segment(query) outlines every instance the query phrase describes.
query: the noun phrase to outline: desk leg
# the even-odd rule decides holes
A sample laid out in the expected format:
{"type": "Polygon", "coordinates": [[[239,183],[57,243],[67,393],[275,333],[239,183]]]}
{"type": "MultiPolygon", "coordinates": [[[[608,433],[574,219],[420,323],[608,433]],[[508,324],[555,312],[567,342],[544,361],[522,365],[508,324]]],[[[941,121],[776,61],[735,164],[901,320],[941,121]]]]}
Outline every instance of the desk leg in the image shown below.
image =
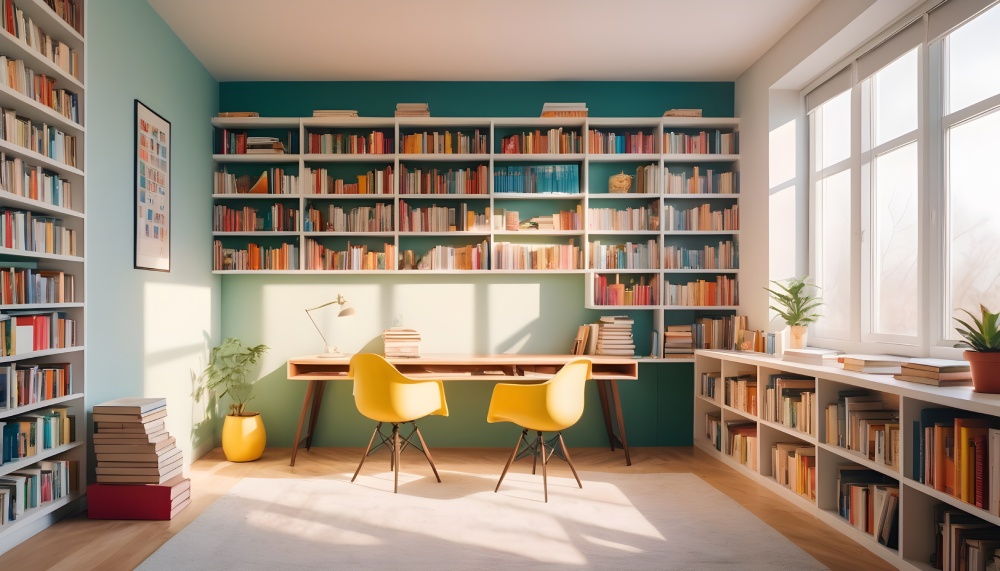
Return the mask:
{"type": "Polygon", "coordinates": [[[301,441],[301,435],[302,429],[307,412],[310,408],[310,402],[312,399],[315,388],[319,381],[309,381],[303,403],[292,449],[290,466],[294,466],[298,447],[301,441]]]}
{"type": "Polygon", "coordinates": [[[308,451],[311,447],[312,439],[315,432],[315,428],[326,385],[326,382],[322,381],[313,381],[317,383],[314,393],[310,418],[308,433],[306,437],[306,448],[308,451]]]}
{"type": "Polygon", "coordinates": [[[631,464],[630,453],[627,440],[618,389],[617,380],[611,380],[609,381],[618,425],[621,445],[625,453],[626,463],[629,467],[631,464]]]}
{"type": "Polygon", "coordinates": [[[611,450],[615,451],[615,436],[611,421],[610,414],[607,391],[607,380],[598,380],[597,385],[604,421],[608,437],[611,450]]]}

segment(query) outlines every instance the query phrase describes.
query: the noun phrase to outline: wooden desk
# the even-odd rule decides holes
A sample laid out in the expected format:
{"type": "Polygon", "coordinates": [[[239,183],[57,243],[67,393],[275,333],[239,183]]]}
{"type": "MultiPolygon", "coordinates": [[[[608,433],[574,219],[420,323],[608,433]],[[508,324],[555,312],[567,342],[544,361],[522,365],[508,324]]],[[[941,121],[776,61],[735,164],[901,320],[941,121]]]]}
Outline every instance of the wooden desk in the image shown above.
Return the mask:
{"type": "MultiPolygon", "coordinates": [[[[531,355],[503,354],[476,356],[444,355],[431,355],[412,358],[393,358],[389,359],[401,373],[413,378],[439,379],[447,381],[524,382],[541,382],[550,378],[566,363],[582,357],[578,355],[531,355]]],[[[309,381],[307,388],[293,444],[290,465],[294,466],[298,448],[304,440],[307,451],[311,446],[323,395],[327,381],[352,381],[348,375],[350,357],[330,358],[305,356],[291,359],[287,361],[287,376],[289,380],[309,381]],[[308,413],[308,433],[302,439],[302,430],[308,413]]],[[[627,466],[631,463],[618,389],[617,380],[638,380],[638,361],[632,358],[597,356],[585,356],[592,361],[592,378],[597,382],[602,411],[611,449],[620,446],[624,451],[627,466]],[[619,432],[614,431],[611,418],[612,407],[619,432]]]]}

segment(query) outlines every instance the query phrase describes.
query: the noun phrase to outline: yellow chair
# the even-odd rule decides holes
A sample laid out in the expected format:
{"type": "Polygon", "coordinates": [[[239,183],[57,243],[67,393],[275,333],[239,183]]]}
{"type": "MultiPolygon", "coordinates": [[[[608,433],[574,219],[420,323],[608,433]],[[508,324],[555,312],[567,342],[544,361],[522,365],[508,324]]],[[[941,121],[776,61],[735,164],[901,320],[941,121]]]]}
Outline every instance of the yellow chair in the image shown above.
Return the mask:
{"type": "Polygon", "coordinates": [[[390,466],[395,471],[394,492],[398,491],[400,453],[410,444],[421,450],[429,463],[438,482],[441,481],[430,453],[415,421],[429,415],[449,415],[442,380],[417,380],[406,377],[380,355],[372,354],[355,354],[350,361],[350,374],[354,381],[354,395],[357,408],[360,413],[378,423],[359,465],[351,480],[355,481],[369,455],[383,445],[391,451],[390,466]],[[400,423],[412,423],[413,429],[408,436],[402,437],[399,432],[400,423]],[[384,423],[392,424],[391,435],[384,434],[381,429],[384,423]],[[415,433],[420,445],[410,441],[415,433]],[[382,442],[372,447],[377,435],[382,442]]]}
{"type": "Polygon", "coordinates": [[[532,474],[541,458],[544,495],[547,503],[547,480],[546,465],[550,456],[555,454],[567,462],[578,484],[583,488],[564,442],[561,431],[575,424],[581,418],[584,408],[584,395],[585,381],[591,377],[591,360],[579,359],[565,364],[554,377],[540,384],[497,384],[494,389],[487,417],[488,422],[512,422],[524,428],[517,443],[505,466],[495,489],[496,493],[509,468],[515,460],[531,455],[533,459],[532,474]],[[543,432],[556,432],[555,436],[546,443],[543,432]],[[528,430],[537,431],[537,435],[529,444],[528,439],[528,430]],[[521,448],[522,441],[526,446],[521,448]]]}

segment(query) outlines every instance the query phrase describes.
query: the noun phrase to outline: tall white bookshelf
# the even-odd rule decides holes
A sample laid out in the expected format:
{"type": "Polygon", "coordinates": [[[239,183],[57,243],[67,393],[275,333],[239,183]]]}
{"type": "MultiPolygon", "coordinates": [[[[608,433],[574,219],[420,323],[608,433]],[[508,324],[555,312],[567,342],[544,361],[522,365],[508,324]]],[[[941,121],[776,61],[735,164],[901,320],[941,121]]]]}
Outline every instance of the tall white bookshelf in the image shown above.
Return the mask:
{"type": "Polygon", "coordinates": [[[672,324],[689,324],[701,316],[733,315],[738,309],[739,169],[738,144],[720,152],[719,138],[737,138],[739,119],[671,117],[637,118],[436,118],[357,117],[353,118],[213,118],[216,140],[216,172],[232,175],[228,191],[216,181],[212,192],[217,217],[253,210],[259,219],[280,211],[289,217],[280,229],[271,222],[266,229],[214,226],[212,235],[217,257],[255,246],[283,261],[275,267],[236,269],[217,258],[214,273],[226,274],[295,273],[368,274],[495,273],[580,274],[587,308],[614,311],[651,311],[659,361],[678,362],[692,359],[660,359],[664,328],[672,324]],[[282,154],[245,154],[222,148],[221,140],[239,135],[271,136],[285,142],[282,154]],[[375,266],[349,265],[334,269],[316,262],[310,252],[346,251],[349,247],[383,254],[375,266]],[[290,177],[283,194],[232,192],[232,179],[243,175],[252,184],[266,171],[272,185],[278,172],[290,177]],[[332,211],[344,216],[362,209],[387,213],[388,219],[373,229],[328,226],[332,211]],[[355,185],[359,176],[367,179],[367,194],[321,194],[315,178],[355,185]],[[506,217],[515,211],[518,223],[542,216],[559,216],[562,223],[554,228],[524,229],[506,217]],[[628,305],[609,302],[603,284],[616,284],[642,292],[630,298],[628,305]],[[616,173],[633,177],[629,192],[611,192],[608,178],[616,173]],[[436,215],[449,208],[458,212],[454,229],[432,225],[436,215]],[[733,290],[723,302],[695,300],[694,290],[704,291],[733,290]],[[416,212],[430,221],[430,227],[416,229],[403,223],[416,212]],[[415,268],[408,262],[427,256],[431,251],[441,256],[428,267],[415,268]],[[697,140],[703,132],[702,147],[677,148],[677,139],[697,140]],[[543,148],[529,148],[541,135],[562,144],[543,148]],[[519,262],[531,253],[543,262],[532,268],[519,262]],[[341,148],[312,147],[340,137],[341,148]],[[682,297],[669,297],[670,286],[686,288],[682,297]],[[625,226],[604,220],[632,214],[625,226]],[[668,174],[687,182],[671,187],[665,178],[668,174]],[[320,226],[306,222],[322,213],[320,226]],[[470,256],[480,263],[462,265],[470,256]],[[701,186],[690,182],[697,174],[701,186]],[[508,144],[515,137],[520,147],[508,144]]]}
{"type": "Polygon", "coordinates": [[[14,329],[13,341],[0,350],[0,375],[5,397],[0,400],[0,426],[10,438],[23,429],[26,436],[4,441],[4,460],[0,467],[0,494],[7,511],[0,518],[0,553],[5,552],[64,516],[84,509],[87,468],[86,380],[84,376],[86,300],[85,265],[85,67],[86,44],[83,32],[83,1],[14,0],[15,29],[0,31],[0,54],[17,73],[0,83],[0,104],[5,118],[0,141],[0,208],[4,233],[0,238],[0,314],[6,317],[0,326],[14,329]],[[37,498],[21,494],[20,483],[33,479],[46,484],[37,498]]]}

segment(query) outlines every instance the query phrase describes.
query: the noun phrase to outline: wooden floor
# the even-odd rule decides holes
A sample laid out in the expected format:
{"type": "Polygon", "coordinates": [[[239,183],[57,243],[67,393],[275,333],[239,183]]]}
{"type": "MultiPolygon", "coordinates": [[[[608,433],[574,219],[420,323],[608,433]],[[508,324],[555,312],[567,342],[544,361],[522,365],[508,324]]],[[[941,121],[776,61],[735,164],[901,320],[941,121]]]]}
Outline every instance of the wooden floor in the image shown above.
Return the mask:
{"type": "MultiPolygon", "coordinates": [[[[145,522],[88,520],[85,515],[65,519],[0,556],[0,570],[92,570],[112,571],[133,569],[161,545],[195,518],[243,477],[311,477],[334,472],[353,472],[362,449],[325,448],[299,452],[296,467],[289,467],[290,449],[267,449],[262,458],[256,462],[236,464],[227,462],[219,448],[193,463],[189,472],[195,501],[172,521],[145,522]]],[[[695,474],[725,493],[833,570],[888,570],[894,567],[797,507],[699,450],[688,447],[632,448],[633,465],[626,468],[622,451],[612,452],[605,448],[571,449],[577,470],[641,473],[689,472],[695,474]]],[[[433,449],[438,469],[497,475],[510,452],[502,449],[433,449]]],[[[572,477],[564,462],[556,461],[550,464],[550,475],[572,477]]],[[[525,463],[518,463],[511,470],[527,469],[525,463]]]]}

